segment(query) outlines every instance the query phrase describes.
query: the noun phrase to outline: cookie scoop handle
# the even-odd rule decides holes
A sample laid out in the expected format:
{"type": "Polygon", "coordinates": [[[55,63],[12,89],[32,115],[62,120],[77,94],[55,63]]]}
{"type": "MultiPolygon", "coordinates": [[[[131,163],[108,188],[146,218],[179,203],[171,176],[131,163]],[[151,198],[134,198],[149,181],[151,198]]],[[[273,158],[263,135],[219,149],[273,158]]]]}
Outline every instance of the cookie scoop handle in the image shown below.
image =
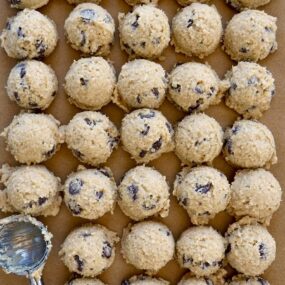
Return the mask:
{"type": "Polygon", "coordinates": [[[30,277],[30,285],[44,285],[42,278],[38,279],[34,278],[35,277],[30,277]]]}

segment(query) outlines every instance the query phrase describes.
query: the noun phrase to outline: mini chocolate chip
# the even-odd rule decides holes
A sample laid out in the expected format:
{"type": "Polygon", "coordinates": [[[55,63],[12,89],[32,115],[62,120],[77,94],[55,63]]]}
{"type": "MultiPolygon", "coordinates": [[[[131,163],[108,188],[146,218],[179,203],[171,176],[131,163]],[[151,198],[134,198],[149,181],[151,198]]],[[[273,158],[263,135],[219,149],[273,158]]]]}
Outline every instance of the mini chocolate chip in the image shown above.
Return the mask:
{"type": "Polygon", "coordinates": [[[19,71],[20,74],[20,77],[21,79],[25,77],[26,73],[26,64],[25,63],[21,63],[17,65],[17,69],[18,67],[20,69],[20,73],[19,71]]]}
{"type": "Polygon", "coordinates": [[[238,132],[241,128],[241,126],[240,125],[236,125],[232,127],[234,128],[231,129],[233,135],[237,134],[238,132]]]}
{"type": "Polygon", "coordinates": [[[71,180],[68,187],[70,195],[76,195],[80,193],[81,189],[84,184],[83,180],[79,178],[75,178],[77,179],[71,180]]]}
{"type": "Polygon", "coordinates": [[[25,36],[24,32],[23,31],[22,27],[18,27],[17,34],[18,37],[20,38],[24,38],[25,36]]]}
{"type": "Polygon", "coordinates": [[[14,96],[16,101],[19,102],[20,102],[20,98],[18,92],[14,92],[13,94],[14,96]]]}
{"type": "Polygon", "coordinates": [[[257,280],[261,285],[268,285],[268,282],[262,278],[260,277],[258,277],[257,280]]]}
{"type": "Polygon", "coordinates": [[[145,202],[142,203],[142,207],[146,210],[152,210],[156,208],[156,204],[152,203],[154,204],[149,204],[149,203],[145,201],[145,202]]]}
{"type": "Polygon", "coordinates": [[[56,96],[56,91],[54,91],[51,96],[54,97],[56,96]]]}
{"type": "Polygon", "coordinates": [[[234,82],[233,83],[232,81],[231,86],[230,88],[233,90],[236,90],[237,88],[237,84],[234,82]]]}
{"type": "Polygon", "coordinates": [[[110,15],[107,14],[105,18],[104,17],[104,22],[107,23],[111,23],[113,20],[110,15]]]}
{"type": "Polygon", "coordinates": [[[88,84],[89,80],[87,79],[85,79],[81,77],[80,80],[80,82],[82,86],[86,86],[88,84]]]}
{"type": "Polygon", "coordinates": [[[81,39],[80,44],[82,48],[86,43],[86,33],[83,31],[81,31],[81,39]]]}
{"type": "Polygon", "coordinates": [[[98,200],[99,200],[103,197],[104,193],[103,191],[96,191],[95,195],[97,199],[98,200]]]}
{"type": "Polygon", "coordinates": [[[134,202],[138,197],[137,196],[137,194],[139,190],[138,186],[134,185],[135,184],[131,184],[131,185],[127,187],[128,192],[134,202]]]}
{"type": "Polygon", "coordinates": [[[109,144],[111,149],[115,148],[118,144],[119,140],[119,137],[111,137],[109,134],[109,138],[108,143],[109,144]]]}
{"type": "Polygon", "coordinates": [[[183,260],[183,264],[190,263],[190,265],[193,261],[193,258],[189,257],[187,257],[184,253],[182,259],[183,260]]]}
{"type": "Polygon", "coordinates": [[[210,191],[213,186],[214,185],[210,182],[208,183],[204,185],[203,185],[196,183],[195,190],[195,192],[202,194],[206,194],[210,191]]]}
{"type": "Polygon", "coordinates": [[[273,31],[271,27],[266,26],[265,29],[266,32],[272,32],[273,31]]]}
{"type": "Polygon", "coordinates": [[[28,105],[29,103],[29,107],[34,108],[38,108],[38,104],[35,102],[29,102],[28,105]]]}
{"type": "Polygon", "coordinates": [[[179,93],[181,92],[181,85],[179,84],[174,85],[173,82],[170,87],[172,88],[170,89],[172,89],[179,93]]]}
{"type": "Polygon", "coordinates": [[[267,255],[267,249],[265,244],[264,243],[260,243],[259,246],[259,252],[261,259],[266,259],[267,255]]]}
{"type": "Polygon", "coordinates": [[[72,200],[72,204],[70,203],[69,202],[68,207],[70,210],[74,215],[79,215],[82,211],[82,210],[81,206],[77,204],[73,201],[72,200]]]}
{"type": "Polygon", "coordinates": [[[140,43],[140,46],[143,48],[147,47],[146,46],[146,42],[144,41],[140,43]]]}
{"type": "Polygon", "coordinates": [[[151,112],[145,113],[140,112],[139,115],[140,118],[143,119],[145,118],[148,119],[155,117],[155,112],[153,111],[149,111],[151,112]]]}
{"type": "Polygon", "coordinates": [[[205,281],[207,285],[214,285],[212,281],[210,279],[206,278],[205,277],[205,281]]]}
{"type": "Polygon", "coordinates": [[[248,81],[248,85],[253,85],[257,84],[259,80],[256,76],[252,76],[248,81]]]}
{"type": "Polygon", "coordinates": [[[145,156],[147,153],[147,151],[143,150],[141,150],[139,154],[139,155],[141,158],[145,157],[145,156]]]}
{"type": "Polygon", "coordinates": [[[81,10],[80,13],[82,21],[86,23],[90,23],[92,19],[93,19],[96,13],[95,12],[93,9],[83,9],[85,10],[81,10]]]}
{"type": "Polygon", "coordinates": [[[21,3],[21,0],[10,0],[10,3],[13,5],[17,5],[21,3]]]}
{"type": "Polygon", "coordinates": [[[48,199],[47,197],[39,197],[38,202],[39,206],[43,205],[48,199]]]}
{"type": "Polygon", "coordinates": [[[193,22],[193,19],[189,19],[187,23],[187,28],[190,28],[193,24],[194,20],[193,22]]]}
{"type": "Polygon", "coordinates": [[[247,48],[243,47],[242,48],[241,47],[239,51],[242,53],[247,53],[249,50],[247,48]]]}
{"type": "Polygon", "coordinates": [[[232,155],[234,154],[233,150],[232,141],[229,137],[228,139],[225,139],[224,142],[224,146],[228,153],[232,155]]]}
{"type": "Polygon", "coordinates": [[[136,16],[135,23],[134,21],[131,25],[135,30],[139,25],[138,21],[140,17],[141,16],[137,15],[136,16]]]}
{"type": "Polygon", "coordinates": [[[170,134],[174,133],[173,132],[173,129],[170,123],[168,122],[166,122],[166,126],[170,134]]]}
{"type": "Polygon", "coordinates": [[[166,230],[166,235],[169,236],[171,235],[171,232],[168,230],[166,230]]]}
{"type": "Polygon", "coordinates": [[[72,153],[78,158],[80,159],[84,156],[83,153],[82,153],[78,150],[72,149],[72,153]]]}
{"type": "Polygon", "coordinates": [[[216,91],[215,87],[210,87],[210,91],[212,94],[216,91]]]}
{"type": "Polygon", "coordinates": [[[160,37],[155,37],[154,39],[153,37],[152,43],[156,45],[160,44],[161,40],[160,41],[160,37]]]}
{"type": "Polygon", "coordinates": [[[197,85],[194,90],[195,92],[199,94],[203,94],[204,92],[204,91],[201,86],[197,85]]]}
{"type": "Polygon", "coordinates": [[[142,102],[142,100],[140,95],[139,94],[136,98],[137,101],[140,105],[142,102]]]}
{"type": "Polygon", "coordinates": [[[43,41],[44,40],[38,40],[40,39],[36,40],[35,46],[37,50],[37,52],[39,56],[39,58],[42,58],[44,55],[47,49],[47,47],[43,41]]]}
{"type": "Polygon", "coordinates": [[[109,259],[112,255],[112,248],[111,244],[107,241],[106,240],[103,244],[103,246],[102,257],[107,258],[109,259]]]}
{"type": "Polygon", "coordinates": [[[8,19],[5,26],[6,30],[10,30],[11,28],[11,24],[9,20],[8,19]]]}
{"type": "Polygon", "coordinates": [[[144,136],[145,136],[149,133],[150,127],[149,125],[145,124],[144,125],[144,131],[143,129],[140,133],[144,136]]]}
{"type": "Polygon", "coordinates": [[[272,97],[275,96],[275,90],[273,90],[272,89],[271,94],[272,97]]]}
{"type": "Polygon", "coordinates": [[[135,53],[131,47],[126,43],[123,43],[123,45],[126,50],[129,54],[134,54],[135,53]]]}
{"type": "Polygon", "coordinates": [[[82,259],[81,261],[81,257],[80,259],[79,255],[74,255],[74,260],[76,261],[77,265],[77,270],[81,272],[83,271],[83,269],[84,263],[82,259]]]}
{"type": "Polygon", "coordinates": [[[121,285],[130,285],[131,283],[127,280],[123,280],[121,283],[121,285]]]}
{"type": "Polygon", "coordinates": [[[178,199],[179,204],[181,204],[186,207],[188,204],[188,198],[184,197],[182,197],[178,199]]]}
{"type": "Polygon", "coordinates": [[[231,251],[231,245],[230,242],[227,246],[225,253],[225,254],[229,254],[231,251]]]}
{"type": "Polygon", "coordinates": [[[94,127],[92,126],[96,125],[96,121],[92,120],[88,118],[84,118],[84,120],[86,123],[88,125],[94,127]]]}
{"type": "Polygon", "coordinates": [[[51,157],[55,152],[56,148],[55,144],[49,151],[45,152],[45,156],[47,157],[51,157]]]}
{"type": "Polygon", "coordinates": [[[203,98],[199,98],[198,101],[197,99],[195,105],[190,106],[188,109],[188,111],[190,114],[199,109],[200,105],[204,103],[204,102],[203,98]]]}
{"type": "Polygon", "coordinates": [[[201,265],[202,269],[205,269],[209,267],[210,265],[210,263],[206,261],[207,262],[202,262],[201,265]]]}
{"type": "Polygon", "coordinates": [[[159,140],[155,141],[152,145],[151,152],[155,152],[159,150],[161,148],[162,144],[162,139],[160,136],[159,140]]]}
{"type": "Polygon", "coordinates": [[[151,91],[157,99],[158,97],[159,99],[159,92],[158,88],[152,88],[151,91]]]}
{"type": "Polygon", "coordinates": [[[107,177],[110,178],[110,176],[109,172],[105,169],[98,169],[98,171],[107,177]]]}

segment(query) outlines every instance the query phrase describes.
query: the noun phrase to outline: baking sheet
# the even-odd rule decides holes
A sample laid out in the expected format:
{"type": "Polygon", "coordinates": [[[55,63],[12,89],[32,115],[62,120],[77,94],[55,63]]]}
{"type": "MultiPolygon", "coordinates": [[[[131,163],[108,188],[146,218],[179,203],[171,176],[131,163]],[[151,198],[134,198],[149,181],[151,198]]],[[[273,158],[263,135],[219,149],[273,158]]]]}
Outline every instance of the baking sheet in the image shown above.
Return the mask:
{"type": "MultiPolygon", "coordinates": [[[[285,162],[283,158],[285,151],[285,111],[285,97],[283,93],[285,89],[285,52],[284,48],[285,40],[285,26],[284,22],[285,0],[273,0],[270,4],[265,7],[266,12],[278,17],[278,36],[279,50],[260,63],[269,67],[275,76],[277,88],[277,95],[273,101],[271,109],[265,114],[261,121],[269,127],[275,136],[279,160],[278,164],[270,169],[284,187],[285,183],[285,162]]],[[[46,113],[51,113],[63,124],[67,123],[79,109],[69,104],[65,96],[62,85],[65,74],[73,60],[80,58],[81,54],[71,49],[65,42],[63,30],[64,21],[73,7],[67,4],[66,0],[50,0],[50,4],[39,10],[51,18],[56,22],[60,36],[60,41],[54,53],[44,61],[54,67],[60,83],[60,88],[55,100],[46,113]]],[[[54,246],[44,272],[44,280],[46,285],[62,285],[69,279],[70,274],[58,257],[57,253],[63,240],[72,229],[89,221],[79,218],[72,217],[63,204],[59,215],[51,218],[39,218],[47,225],[54,236],[53,241],[54,246]]],[[[279,211],[275,214],[269,229],[277,241],[277,258],[275,262],[265,275],[272,285],[284,285],[285,253],[285,203],[283,202],[279,211]]],[[[7,57],[2,49],[0,55],[0,131],[9,124],[13,116],[21,110],[15,104],[9,101],[4,88],[10,69],[15,65],[16,61],[7,57]]],[[[50,160],[44,164],[63,180],[72,171],[76,169],[78,162],[64,144],[60,151],[50,160]]],[[[119,284],[124,279],[139,272],[124,262],[120,254],[120,249],[118,245],[115,263],[99,278],[111,285],[119,284]]],[[[171,228],[176,239],[191,224],[185,212],[172,197],[170,215],[162,221],[171,228]]],[[[125,172],[136,164],[120,146],[113,154],[107,164],[113,171],[118,183],[125,172]]],[[[171,185],[180,167],[179,161],[173,153],[169,153],[150,163],[166,176],[168,181],[171,185]]],[[[121,234],[123,227],[129,223],[129,219],[123,215],[117,205],[114,215],[108,214],[96,221],[121,234]]],[[[205,112],[218,120],[223,127],[231,125],[238,115],[221,104],[210,108],[205,112]]],[[[227,55],[220,48],[206,59],[218,73],[222,77],[232,64],[227,55]]],[[[157,274],[175,285],[186,270],[180,269],[176,261],[172,261],[157,274]]],[[[127,11],[131,8],[122,0],[103,0],[101,5],[107,9],[117,21],[117,13],[127,11]]],[[[170,47],[164,52],[166,60],[162,64],[169,72],[175,63],[195,60],[174,53],[174,49],[170,47]]],[[[113,61],[118,74],[122,64],[128,60],[126,54],[120,51],[118,40],[118,34],[116,34],[116,42],[109,58],[113,61]]],[[[173,124],[185,116],[166,100],[160,109],[173,124]]],[[[112,103],[102,109],[119,128],[124,113],[112,103]]],[[[7,17],[16,14],[16,10],[9,7],[7,0],[2,0],[0,4],[0,29],[4,27],[7,17]]],[[[29,282],[23,278],[11,275],[7,275],[0,271],[0,285],[23,285],[29,282]]],[[[232,220],[227,214],[221,213],[210,223],[216,228],[224,232],[232,220]]],[[[234,11],[227,7],[224,0],[215,0],[214,3],[223,17],[224,25],[232,17],[234,11]]],[[[177,10],[178,6],[174,0],[160,0],[159,7],[163,9],[171,20],[177,10]]],[[[231,181],[235,172],[225,162],[221,156],[214,161],[214,166],[223,171],[231,181]]],[[[5,163],[16,165],[15,161],[5,149],[4,140],[0,139],[0,164],[5,163]]],[[[5,217],[1,213],[0,217],[5,217]]]]}

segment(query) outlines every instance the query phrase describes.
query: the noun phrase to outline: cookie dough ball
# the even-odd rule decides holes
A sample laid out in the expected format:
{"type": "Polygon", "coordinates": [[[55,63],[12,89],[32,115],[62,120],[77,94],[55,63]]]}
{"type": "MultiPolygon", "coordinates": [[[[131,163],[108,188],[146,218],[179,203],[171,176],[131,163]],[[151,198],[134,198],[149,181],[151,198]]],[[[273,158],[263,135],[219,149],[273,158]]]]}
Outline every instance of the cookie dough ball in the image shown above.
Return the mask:
{"type": "Polygon", "coordinates": [[[106,285],[103,282],[98,279],[82,278],[76,278],[78,279],[74,279],[66,283],[66,285],[106,285]]]}
{"type": "Polygon", "coordinates": [[[277,27],[276,23],[277,19],[269,15],[262,11],[254,10],[246,10],[234,16],[229,23],[225,31],[224,40],[224,51],[229,54],[232,59],[238,61],[256,61],[264,59],[271,53],[275,52],[277,49],[276,35],[277,27]]]}
{"type": "Polygon", "coordinates": [[[105,56],[109,54],[110,50],[114,37],[115,27],[115,23],[111,15],[103,8],[93,3],[85,3],[77,5],[66,20],[64,26],[66,36],[67,40],[75,50],[78,50],[84,53],[89,54],[100,55],[105,56]]]}
{"type": "Polygon", "coordinates": [[[224,284],[224,281],[222,277],[220,278],[215,276],[213,277],[196,277],[191,273],[186,273],[177,285],[213,285],[224,284]]]}
{"type": "Polygon", "coordinates": [[[59,255],[64,263],[71,272],[75,272],[85,277],[94,277],[100,274],[112,265],[115,258],[115,246],[119,239],[117,234],[100,225],[85,225],[71,232],[66,238],[59,251],[59,255]]]}
{"type": "Polygon", "coordinates": [[[113,100],[116,104],[127,112],[131,109],[136,108],[159,108],[164,100],[167,88],[168,78],[166,72],[161,65],[154,62],[142,59],[136,59],[138,60],[131,61],[123,65],[119,76],[113,100]]]}
{"type": "Polygon", "coordinates": [[[7,20],[7,24],[0,37],[0,44],[5,50],[8,56],[16,59],[37,58],[42,58],[50,55],[55,48],[58,40],[58,34],[54,22],[46,16],[35,10],[25,9],[17,14],[17,15],[7,20]]]}
{"type": "Polygon", "coordinates": [[[101,57],[92,57],[90,58],[82,58],[72,64],[65,77],[65,91],[70,102],[71,103],[82,109],[89,110],[98,110],[109,103],[116,83],[115,69],[110,63],[101,57]]]}
{"type": "Polygon", "coordinates": [[[169,195],[169,187],[164,176],[163,176],[156,170],[150,167],[142,166],[137,166],[126,173],[118,188],[119,196],[118,204],[123,212],[132,219],[138,221],[154,215],[159,215],[162,217],[168,216],[170,204],[169,195]]]}
{"type": "Polygon", "coordinates": [[[75,4],[75,5],[87,2],[89,3],[93,3],[98,4],[102,1],[100,0],[68,0],[66,1],[70,4],[75,4]]]}
{"type": "Polygon", "coordinates": [[[193,273],[198,276],[208,276],[218,271],[223,265],[223,261],[225,256],[226,242],[224,238],[215,230],[211,227],[198,226],[200,227],[193,227],[183,232],[176,244],[176,253],[178,261],[181,267],[189,269],[193,273]]]}
{"type": "Polygon", "coordinates": [[[263,169],[258,169],[256,170],[241,170],[236,174],[231,186],[231,198],[228,210],[230,214],[239,218],[245,216],[249,216],[255,218],[259,221],[268,224],[274,212],[279,208],[281,200],[282,192],[281,186],[275,177],[270,172],[263,169]]]}
{"type": "Polygon", "coordinates": [[[15,102],[21,107],[27,109],[38,109],[43,110],[49,107],[49,106],[54,99],[58,88],[58,81],[54,71],[53,72],[52,68],[42,62],[34,60],[27,60],[19,63],[13,67],[9,75],[7,83],[7,93],[10,99],[15,102]]]}
{"type": "Polygon", "coordinates": [[[143,275],[134,276],[127,280],[125,280],[121,283],[123,284],[136,285],[167,285],[171,284],[167,281],[160,278],[155,278],[145,275],[141,274],[143,275]]]}
{"type": "Polygon", "coordinates": [[[23,214],[36,216],[40,215],[47,216],[51,215],[54,216],[58,214],[60,206],[62,200],[60,196],[60,179],[56,177],[44,166],[24,166],[12,168],[4,164],[0,170],[1,183],[4,183],[5,187],[0,196],[0,205],[2,205],[1,210],[5,212],[18,212],[23,214]]]}
{"type": "Polygon", "coordinates": [[[168,46],[170,39],[170,28],[166,14],[162,10],[150,5],[143,5],[133,8],[135,9],[127,14],[119,13],[119,27],[121,48],[127,52],[131,56],[136,56],[146,58],[156,58],[160,57],[165,48],[168,46]]]}
{"type": "Polygon", "coordinates": [[[239,10],[248,9],[255,9],[261,6],[263,6],[269,3],[271,1],[269,0],[226,0],[226,2],[234,8],[239,11],[239,10]]]}
{"type": "Polygon", "coordinates": [[[156,222],[150,221],[141,222],[129,227],[124,230],[122,240],[122,253],[127,263],[129,263],[136,267],[137,269],[144,270],[151,274],[155,274],[157,272],[163,267],[172,259],[174,255],[175,243],[173,236],[170,230],[164,224],[156,222]]]}
{"type": "Polygon", "coordinates": [[[246,120],[239,120],[241,121],[236,121],[232,127],[227,129],[224,136],[224,146],[223,150],[226,161],[233,165],[237,167],[244,168],[256,168],[263,167],[268,168],[272,165],[277,163],[276,149],[275,144],[274,138],[270,130],[266,126],[261,123],[256,121],[246,120]]]}
{"type": "Polygon", "coordinates": [[[270,285],[269,282],[264,279],[260,277],[249,277],[241,275],[236,275],[238,276],[234,276],[230,282],[229,281],[228,285],[270,285]]]}
{"type": "Polygon", "coordinates": [[[205,114],[201,113],[202,114],[195,114],[187,116],[180,122],[178,124],[175,133],[175,151],[177,155],[183,163],[189,165],[207,163],[211,164],[214,159],[219,155],[222,149],[223,141],[223,131],[220,125],[215,119],[210,117],[205,114]]]}
{"type": "Polygon", "coordinates": [[[74,156],[82,162],[95,166],[106,162],[114,150],[118,146],[119,138],[119,132],[116,127],[107,116],[99,112],[85,111],[86,112],[77,113],[72,119],[67,126],[64,127],[65,131],[65,141],[68,147],[72,152],[74,156]]]}
{"type": "Polygon", "coordinates": [[[87,219],[96,219],[103,216],[106,212],[113,212],[115,206],[117,195],[117,188],[111,171],[109,168],[89,169],[85,169],[81,167],[78,171],[69,175],[64,185],[64,199],[68,208],[74,216],[78,216],[87,219]]]}
{"type": "Polygon", "coordinates": [[[274,79],[270,71],[266,68],[258,64],[249,62],[239,62],[238,65],[233,67],[226,75],[226,79],[230,87],[226,99],[226,105],[233,109],[244,117],[247,118],[259,119],[265,111],[269,109],[272,98],[275,94],[275,88],[274,79]]]}
{"type": "Polygon", "coordinates": [[[208,0],[177,0],[178,4],[180,4],[182,6],[187,6],[191,4],[196,2],[203,3],[207,3],[210,1],[208,0]]]}
{"type": "Polygon", "coordinates": [[[196,56],[200,58],[203,58],[214,52],[222,38],[223,30],[221,17],[214,5],[210,6],[205,4],[198,3],[194,3],[180,10],[177,15],[173,18],[172,23],[173,36],[172,41],[175,47],[175,50],[189,56],[196,56]]]}
{"type": "Polygon", "coordinates": [[[10,3],[12,8],[23,9],[28,8],[33,9],[37,9],[45,5],[50,1],[48,0],[8,0],[10,3]]]}
{"type": "Polygon", "coordinates": [[[185,112],[189,112],[202,111],[206,109],[211,105],[214,105],[219,103],[223,94],[222,93],[221,83],[218,76],[214,70],[209,66],[205,64],[197,63],[193,62],[189,62],[181,65],[176,66],[170,75],[169,84],[169,97],[171,101],[172,101],[185,112]]]}
{"type": "Polygon", "coordinates": [[[137,163],[147,163],[152,160],[158,158],[162,154],[172,151],[174,147],[173,139],[174,133],[172,126],[163,115],[161,112],[150,109],[139,109],[141,110],[136,110],[124,117],[121,130],[122,141],[124,149],[131,154],[132,158],[136,160],[137,163]]]}
{"type": "Polygon", "coordinates": [[[263,274],[264,272],[271,264],[275,260],[276,248],[276,244],[274,239],[267,230],[267,229],[256,222],[255,221],[251,221],[246,218],[239,222],[232,224],[229,228],[226,234],[227,239],[229,244],[227,251],[227,258],[230,265],[238,271],[244,274],[251,276],[255,276],[263,274]]]}
{"type": "Polygon", "coordinates": [[[61,142],[63,144],[63,135],[59,128],[59,122],[51,115],[27,113],[22,113],[15,116],[9,126],[8,125],[0,135],[5,138],[7,148],[18,162],[28,164],[33,164],[40,163],[49,159],[59,150],[61,142]]]}
{"type": "Polygon", "coordinates": [[[193,224],[206,224],[220,212],[225,210],[230,200],[230,185],[225,175],[212,167],[202,166],[201,167],[189,168],[184,168],[177,176],[174,185],[174,190],[173,194],[177,197],[179,204],[186,210],[190,217],[193,224]]]}

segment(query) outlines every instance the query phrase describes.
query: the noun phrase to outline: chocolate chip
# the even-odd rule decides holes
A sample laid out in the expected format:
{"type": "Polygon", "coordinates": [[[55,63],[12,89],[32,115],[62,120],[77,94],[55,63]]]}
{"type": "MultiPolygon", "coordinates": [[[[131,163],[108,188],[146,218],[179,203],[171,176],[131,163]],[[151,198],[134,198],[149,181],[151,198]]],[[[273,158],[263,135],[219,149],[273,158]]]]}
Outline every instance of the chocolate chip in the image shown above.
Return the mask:
{"type": "Polygon", "coordinates": [[[272,89],[271,94],[272,97],[275,96],[275,90],[273,90],[272,89]]]}
{"type": "Polygon", "coordinates": [[[81,261],[81,259],[78,255],[74,255],[74,260],[76,261],[77,265],[77,270],[81,272],[83,271],[83,269],[84,263],[82,259],[81,261]]]}
{"type": "Polygon", "coordinates": [[[103,197],[104,193],[103,191],[96,191],[95,195],[97,200],[99,200],[103,197]]]}
{"type": "Polygon", "coordinates": [[[137,101],[140,105],[142,102],[142,100],[140,95],[139,94],[136,98],[137,101]]]}
{"type": "Polygon", "coordinates": [[[21,0],[10,0],[10,3],[13,5],[17,5],[21,3],[21,0]]]}
{"type": "Polygon", "coordinates": [[[153,203],[150,203],[149,201],[145,201],[142,203],[142,207],[146,210],[152,210],[156,208],[156,204],[153,200],[153,203]]]}
{"type": "Polygon", "coordinates": [[[189,257],[187,257],[184,253],[182,259],[183,260],[183,264],[184,264],[191,263],[189,264],[193,263],[193,258],[189,257]]]}
{"type": "Polygon", "coordinates": [[[89,80],[87,79],[85,79],[81,77],[80,80],[80,82],[82,86],[86,86],[88,84],[89,80]]]}
{"type": "Polygon", "coordinates": [[[144,136],[145,136],[149,133],[150,127],[149,125],[145,124],[144,125],[144,131],[143,129],[140,133],[144,136]]]}
{"type": "Polygon", "coordinates": [[[126,50],[129,54],[134,54],[135,53],[131,47],[126,43],[123,43],[123,45],[126,50]]]}
{"type": "Polygon", "coordinates": [[[214,94],[216,90],[215,87],[210,87],[210,93],[213,95],[214,94]]]}
{"type": "Polygon", "coordinates": [[[231,129],[233,135],[236,135],[241,128],[240,125],[236,125],[232,127],[234,128],[231,129]]]}
{"type": "Polygon", "coordinates": [[[160,136],[159,140],[158,140],[152,144],[151,152],[155,152],[159,150],[161,148],[162,144],[162,139],[160,136]]]}
{"type": "Polygon", "coordinates": [[[233,90],[236,90],[237,88],[237,84],[233,82],[231,83],[231,87],[229,87],[233,90]]]}
{"type": "Polygon", "coordinates": [[[200,99],[196,100],[196,103],[188,108],[188,111],[190,114],[199,109],[200,105],[204,103],[204,102],[203,98],[198,98],[200,99]]]}
{"type": "Polygon", "coordinates": [[[92,127],[96,125],[96,121],[92,120],[88,118],[84,118],[84,120],[88,126],[92,126],[92,127]]]}
{"type": "Polygon", "coordinates": [[[212,281],[210,279],[206,278],[205,277],[205,281],[207,285],[214,285],[212,281]]]}
{"type": "Polygon", "coordinates": [[[24,32],[23,31],[22,27],[18,27],[17,34],[18,37],[20,38],[24,38],[25,36],[24,32]]]}
{"type": "Polygon", "coordinates": [[[208,268],[210,265],[210,263],[206,261],[207,262],[202,262],[201,264],[201,268],[204,269],[208,268]]]}
{"type": "Polygon", "coordinates": [[[139,113],[139,117],[142,119],[147,118],[145,119],[149,119],[155,117],[155,112],[153,111],[151,111],[147,113],[139,113]]]}
{"type": "Polygon", "coordinates": [[[130,285],[131,283],[127,280],[123,280],[121,283],[121,285],[130,285]]]}
{"type": "Polygon", "coordinates": [[[28,105],[29,103],[29,107],[34,108],[38,108],[38,104],[35,102],[29,102],[28,105]]]}
{"type": "Polygon", "coordinates": [[[262,278],[260,277],[258,277],[257,280],[261,285],[268,285],[268,282],[262,278]]]}
{"type": "Polygon", "coordinates": [[[105,18],[104,19],[105,24],[106,23],[110,23],[114,21],[113,20],[111,16],[107,14],[105,18]]]}
{"type": "Polygon", "coordinates": [[[273,32],[272,28],[267,26],[264,28],[266,32],[273,32]]]}
{"type": "Polygon", "coordinates": [[[138,21],[140,17],[141,16],[137,15],[136,16],[135,23],[134,21],[131,25],[135,30],[139,25],[138,21]]]}
{"type": "Polygon", "coordinates": [[[5,26],[6,30],[10,30],[11,28],[11,24],[10,20],[7,20],[6,25],[5,26]]]}
{"type": "Polygon", "coordinates": [[[140,46],[143,48],[147,47],[146,46],[146,42],[144,41],[140,43],[140,46]]]}
{"type": "Polygon", "coordinates": [[[54,91],[51,96],[54,97],[56,96],[56,91],[54,91]]]}
{"type": "Polygon", "coordinates": [[[21,63],[17,65],[17,69],[18,67],[20,69],[20,73],[19,71],[20,74],[20,77],[21,79],[25,77],[26,73],[26,64],[25,63],[21,63]]]}
{"type": "Polygon", "coordinates": [[[193,24],[194,20],[193,22],[193,19],[189,19],[187,23],[187,28],[190,28],[193,24]]]}
{"type": "Polygon", "coordinates": [[[94,17],[96,13],[95,12],[93,9],[85,9],[80,11],[81,18],[84,23],[90,23],[91,21],[94,17]]]}
{"type": "Polygon", "coordinates": [[[195,192],[202,194],[206,194],[210,191],[213,186],[214,185],[210,182],[208,183],[204,185],[203,185],[196,183],[195,190],[195,192]]]}
{"type": "Polygon", "coordinates": [[[247,53],[249,50],[247,48],[243,47],[242,48],[241,47],[239,51],[242,53],[247,53]]]}
{"type": "Polygon", "coordinates": [[[19,102],[20,102],[20,98],[18,92],[14,92],[13,94],[14,96],[16,101],[19,102]]]}
{"type": "Polygon", "coordinates": [[[233,150],[232,141],[229,137],[228,139],[225,139],[224,142],[224,146],[228,153],[232,155],[234,154],[233,150]]]}
{"type": "Polygon", "coordinates": [[[105,169],[98,169],[98,171],[107,177],[110,178],[110,176],[109,172],[105,169]]]}
{"type": "Polygon", "coordinates": [[[39,56],[39,58],[43,57],[47,49],[47,47],[43,41],[44,40],[38,40],[40,39],[36,40],[35,46],[37,50],[37,52],[39,56]]]}
{"type": "Polygon", "coordinates": [[[131,185],[127,187],[128,192],[131,197],[133,201],[137,200],[138,196],[137,198],[137,194],[139,190],[138,186],[137,186],[133,184],[131,184],[131,185]]]}
{"type": "Polygon", "coordinates": [[[86,33],[83,31],[81,31],[81,39],[80,44],[82,48],[86,43],[86,33]]]}
{"type": "Polygon", "coordinates": [[[157,99],[158,97],[159,99],[159,92],[158,88],[152,88],[151,91],[157,99]]]}
{"type": "Polygon", "coordinates": [[[79,215],[82,211],[82,210],[81,206],[77,204],[73,201],[69,203],[68,206],[71,212],[75,215],[79,215]]]}
{"type": "Polygon", "coordinates": [[[48,199],[47,197],[39,197],[38,202],[39,206],[43,205],[48,199]]]}
{"type": "Polygon", "coordinates": [[[172,87],[170,88],[179,93],[181,92],[181,85],[179,84],[174,84],[176,85],[173,84],[172,83],[170,87],[172,87]]]}
{"type": "Polygon", "coordinates": [[[106,240],[103,244],[103,246],[102,257],[107,258],[109,259],[112,255],[112,248],[111,244],[107,241],[106,240]]]}
{"type": "Polygon", "coordinates": [[[54,154],[56,150],[56,146],[54,145],[49,151],[45,152],[45,155],[46,157],[50,157],[54,154]]]}
{"type": "Polygon", "coordinates": [[[231,251],[231,245],[230,242],[227,246],[225,253],[225,254],[229,254],[231,251]]]}
{"type": "Polygon", "coordinates": [[[179,204],[181,204],[186,207],[188,204],[188,198],[184,197],[182,197],[178,199],[179,204]]]}
{"type": "Polygon", "coordinates": [[[72,149],[72,153],[75,154],[73,155],[80,159],[84,156],[83,153],[82,153],[78,150],[72,149]]]}
{"type": "Polygon", "coordinates": [[[259,80],[256,76],[252,76],[248,81],[248,85],[256,85],[257,84],[259,80]]]}
{"type": "Polygon", "coordinates": [[[118,144],[119,140],[119,137],[111,137],[109,134],[109,138],[108,143],[109,144],[111,149],[115,148],[118,144]]]}
{"type": "Polygon", "coordinates": [[[84,184],[83,180],[79,178],[75,178],[77,179],[73,179],[69,184],[68,188],[70,195],[76,195],[80,193],[81,189],[84,184]]]}
{"type": "Polygon", "coordinates": [[[143,150],[141,150],[139,154],[139,155],[141,158],[145,157],[145,156],[147,153],[147,151],[143,150]]]}
{"type": "Polygon", "coordinates": [[[203,88],[201,86],[197,85],[194,90],[195,92],[199,94],[203,94],[204,92],[203,88]]]}
{"type": "Polygon", "coordinates": [[[155,46],[156,45],[160,44],[161,40],[160,37],[156,37],[154,38],[153,38],[152,42],[155,46]]]}
{"type": "Polygon", "coordinates": [[[260,243],[259,246],[259,252],[261,259],[266,259],[267,255],[267,249],[265,244],[264,243],[260,243]]]}

